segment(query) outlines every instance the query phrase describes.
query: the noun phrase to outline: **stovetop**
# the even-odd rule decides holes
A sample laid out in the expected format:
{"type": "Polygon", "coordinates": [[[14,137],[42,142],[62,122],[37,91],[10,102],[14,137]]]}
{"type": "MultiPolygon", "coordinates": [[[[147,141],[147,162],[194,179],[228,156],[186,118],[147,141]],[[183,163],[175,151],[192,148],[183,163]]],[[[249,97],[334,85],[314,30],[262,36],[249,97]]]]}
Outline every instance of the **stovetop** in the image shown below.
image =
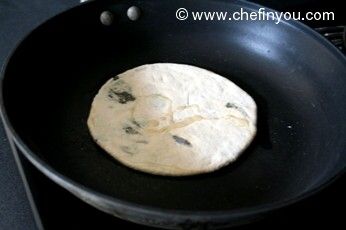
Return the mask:
{"type": "MultiPolygon", "coordinates": [[[[17,150],[12,151],[11,148],[15,148],[5,134],[4,129],[0,121],[0,229],[23,229],[27,230],[46,229],[118,229],[127,228],[142,229],[152,229],[124,221],[104,213],[79,200],[71,194],[48,179],[35,168],[17,150]]],[[[300,227],[318,227],[327,226],[331,228],[345,225],[343,221],[344,215],[340,210],[345,207],[346,201],[345,195],[346,191],[346,176],[343,176],[330,186],[316,195],[296,204],[271,214],[259,222],[236,228],[240,229],[271,228],[287,227],[291,228],[300,227]]],[[[31,1],[21,0],[0,0],[0,7],[0,63],[3,63],[4,58],[15,46],[20,39],[34,27],[47,18],[63,10],[78,4],[80,0],[35,0],[31,1]]],[[[328,24],[324,23],[311,25],[319,32],[325,36],[345,53],[342,43],[344,27],[340,26],[340,20],[328,24]]],[[[293,10],[299,8],[299,2],[306,4],[301,9],[308,9],[312,2],[317,2],[313,8],[318,9],[323,8],[322,1],[310,0],[295,0],[287,1],[283,4],[273,0],[258,0],[259,3],[281,10],[293,10]]]]}

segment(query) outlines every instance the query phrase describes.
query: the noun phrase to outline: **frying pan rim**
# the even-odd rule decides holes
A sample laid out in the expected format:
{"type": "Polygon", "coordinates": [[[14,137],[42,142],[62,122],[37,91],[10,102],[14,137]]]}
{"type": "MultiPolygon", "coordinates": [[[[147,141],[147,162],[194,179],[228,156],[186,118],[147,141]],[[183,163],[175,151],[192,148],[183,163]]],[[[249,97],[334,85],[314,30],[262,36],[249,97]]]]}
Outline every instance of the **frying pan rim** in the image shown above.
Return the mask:
{"type": "MultiPolygon", "coordinates": [[[[120,209],[125,212],[155,216],[167,219],[167,215],[172,215],[177,218],[200,220],[212,219],[213,221],[227,219],[235,217],[241,217],[260,214],[282,208],[295,203],[313,195],[326,187],[340,177],[346,172],[346,165],[338,172],[325,181],[314,188],[303,192],[299,195],[292,198],[254,206],[250,207],[239,208],[231,210],[205,211],[180,210],[154,207],[123,200],[104,194],[85,186],[62,174],[56,170],[32,151],[22,140],[13,127],[9,120],[4,103],[3,96],[3,83],[6,73],[7,68],[14,54],[22,43],[44,24],[66,13],[89,4],[99,3],[101,1],[87,2],[68,9],[50,18],[34,28],[19,41],[6,58],[0,72],[0,116],[5,127],[15,143],[17,148],[19,148],[25,157],[38,169],[44,174],[56,183],[68,190],[72,193],[75,192],[83,193],[90,197],[96,198],[99,202],[110,205],[115,209],[120,209]]],[[[313,29],[302,23],[291,20],[280,22],[307,34],[325,47],[337,57],[346,64],[346,57],[334,46],[325,38],[313,29]]],[[[249,10],[254,10],[263,7],[268,11],[278,12],[277,11],[259,4],[248,2],[241,0],[237,0],[228,4],[241,5],[249,10]]],[[[221,2],[226,2],[223,0],[217,0],[221,2]]]]}

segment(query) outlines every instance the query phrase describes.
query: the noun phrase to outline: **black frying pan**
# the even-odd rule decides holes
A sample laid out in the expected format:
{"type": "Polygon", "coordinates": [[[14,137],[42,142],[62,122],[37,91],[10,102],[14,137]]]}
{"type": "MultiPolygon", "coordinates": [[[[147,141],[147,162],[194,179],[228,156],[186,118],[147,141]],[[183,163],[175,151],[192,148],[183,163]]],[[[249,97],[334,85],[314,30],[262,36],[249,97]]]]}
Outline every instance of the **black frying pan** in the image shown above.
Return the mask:
{"type": "Polygon", "coordinates": [[[50,178],[93,206],[118,217],[145,224],[164,227],[190,227],[196,224],[209,227],[233,225],[253,220],[267,212],[290,204],[314,193],[345,171],[346,159],[346,61],[342,54],[322,37],[300,23],[289,21],[277,25],[271,21],[180,21],[175,18],[175,12],[180,6],[191,10],[236,11],[242,7],[249,11],[257,11],[260,6],[240,1],[147,1],[96,1],[70,10],[50,20],[31,33],[19,46],[8,61],[1,79],[1,108],[2,116],[17,145],[31,162],[50,178]],[[111,158],[94,143],[88,131],[86,121],[92,100],[100,86],[109,78],[130,68],[147,63],[157,62],[187,63],[211,70],[228,78],[246,90],[255,100],[258,106],[258,133],[254,141],[237,162],[213,173],[188,177],[170,177],[156,176],[129,169],[111,158]],[[99,20],[100,13],[106,9],[114,13],[114,23],[110,26],[103,26],[99,20]],[[129,21],[125,11],[132,5],[139,6],[142,16],[136,21],[129,21]]]}

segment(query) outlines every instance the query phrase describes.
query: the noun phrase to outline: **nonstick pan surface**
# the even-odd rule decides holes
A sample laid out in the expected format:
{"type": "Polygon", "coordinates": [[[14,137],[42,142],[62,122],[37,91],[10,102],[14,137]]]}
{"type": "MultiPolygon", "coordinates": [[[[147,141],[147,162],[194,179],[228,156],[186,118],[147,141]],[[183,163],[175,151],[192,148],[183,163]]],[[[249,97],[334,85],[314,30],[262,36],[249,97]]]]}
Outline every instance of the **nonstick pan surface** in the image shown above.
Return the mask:
{"type": "Polygon", "coordinates": [[[340,52],[320,36],[302,24],[290,21],[277,24],[271,21],[180,21],[175,18],[175,11],[182,6],[190,10],[235,11],[242,7],[249,11],[257,11],[260,6],[240,1],[97,1],[83,5],[56,16],[35,30],[23,41],[12,55],[3,71],[1,101],[2,115],[17,145],[31,162],[53,180],[87,202],[104,211],[125,219],[150,225],[174,228],[199,224],[211,227],[233,225],[256,219],[264,213],[297,201],[315,192],[344,171],[346,163],[346,60],[340,52]],[[187,177],[167,177],[151,175],[133,170],[117,162],[96,145],[89,134],[86,122],[92,99],[105,81],[115,75],[135,66],[159,62],[185,63],[208,69],[228,78],[248,92],[255,100],[258,106],[258,132],[254,141],[236,162],[213,173],[187,177]],[[100,13],[107,9],[114,13],[114,23],[110,26],[103,26],[99,20],[100,13]],[[133,4],[141,8],[141,17],[136,21],[128,20],[126,10],[133,4]]]}

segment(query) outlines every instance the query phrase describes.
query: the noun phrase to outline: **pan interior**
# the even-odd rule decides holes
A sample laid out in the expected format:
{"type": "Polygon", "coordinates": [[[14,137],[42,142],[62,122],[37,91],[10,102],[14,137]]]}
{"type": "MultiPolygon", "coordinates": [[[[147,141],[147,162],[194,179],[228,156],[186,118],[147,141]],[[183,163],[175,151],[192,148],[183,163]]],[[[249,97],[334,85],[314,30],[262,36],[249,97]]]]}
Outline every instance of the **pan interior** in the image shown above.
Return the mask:
{"type": "MultiPolygon", "coordinates": [[[[9,119],[15,130],[29,148],[57,171],[86,186],[116,198],[150,206],[181,210],[229,210],[260,205],[294,198],[306,191],[311,190],[333,176],[345,166],[345,120],[346,114],[345,95],[346,79],[345,63],[327,47],[302,30],[286,24],[277,25],[272,22],[205,22],[179,21],[172,17],[161,17],[160,5],[148,1],[140,4],[143,14],[137,22],[129,21],[123,13],[128,5],[121,1],[113,10],[117,13],[114,24],[108,27],[99,24],[99,15],[108,5],[93,5],[96,7],[80,7],[51,20],[32,33],[19,47],[9,63],[4,80],[4,103],[9,119]],[[236,162],[216,172],[190,177],[166,177],[147,174],[130,169],[114,160],[94,143],[89,133],[86,122],[91,103],[98,90],[107,79],[130,68],[144,64],[158,62],[185,63],[208,69],[228,78],[240,86],[254,98],[258,106],[258,134],[251,145],[236,162]]],[[[214,10],[223,7],[225,3],[208,1],[209,7],[214,10]]],[[[168,4],[165,13],[174,15],[176,8],[168,4]]],[[[227,5],[231,8],[237,9],[238,5],[227,5]]]]}

